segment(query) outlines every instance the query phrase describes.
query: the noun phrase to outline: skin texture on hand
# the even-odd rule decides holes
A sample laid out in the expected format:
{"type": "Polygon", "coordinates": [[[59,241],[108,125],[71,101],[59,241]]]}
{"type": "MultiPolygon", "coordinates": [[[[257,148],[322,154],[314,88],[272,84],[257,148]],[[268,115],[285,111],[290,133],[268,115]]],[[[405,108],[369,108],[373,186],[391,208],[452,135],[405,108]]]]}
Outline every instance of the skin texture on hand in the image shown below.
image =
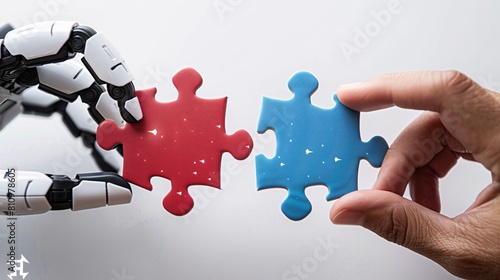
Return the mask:
{"type": "Polygon", "coordinates": [[[433,260],[455,275],[469,279],[500,279],[500,94],[481,87],[464,74],[456,71],[430,72],[391,73],[360,83],[341,86],[338,90],[339,99],[345,105],[358,111],[370,111],[395,106],[403,108],[426,110],[397,137],[387,153],[373,189],[353,192],[337,200],[331,210],[330,216],[333,223],[342,224],[361,225],[388,240],[408,248],[433,260]],[[480,194],[466,212],[452,219],[440,214],[439,182],[457,162],[460,157],[478,162],[491,171],[493,180],[480,194]],[[402,197],[407,185],[410,187],[411,200],[402,197]]]}

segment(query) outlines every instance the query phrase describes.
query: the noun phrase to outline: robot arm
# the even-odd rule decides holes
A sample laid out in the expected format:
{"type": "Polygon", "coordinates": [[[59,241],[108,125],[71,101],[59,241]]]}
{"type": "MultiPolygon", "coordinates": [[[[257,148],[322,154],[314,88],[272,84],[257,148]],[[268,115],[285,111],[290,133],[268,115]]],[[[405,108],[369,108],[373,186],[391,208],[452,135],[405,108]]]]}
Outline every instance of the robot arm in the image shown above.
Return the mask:
{"type": "MultiPolygon", "coordinates": [[[[95,131],[97,124],[106,119],[112,119],[118,123],[125,121],[133,123],[142,119],[142,114],[132,81],[133,77],[120,54],[106,38],[92,29],[73,22],[57,22],[38,23],[15,29],[8,25],[0,27],[0,129],[21,112],[34,113],[49,115],[54,112],[62,113],[65,124],[75,136],[80,136],[88,147],[95,147],[95,131]],[[82,103],[86,103],[93,121],[89,121],[82,103]],[[41,94],[40,90],[49,94],[41,94]]],[[[132,193],[130,186],[124,179],[115,173],[103,172],[87,174],[79,174],[73,179],[63,175],[56,175],[8,170],[0,172],[0,214],[12,215],[23,215],[43,213],[50,210],[69,209],[78,210],[131,202],[132,193]]],[[[92,149],[100,167],[110,171],[118,168],[116,154],[105,153],[96,147],[92,149]]]]}
{"type": "Polygon", "coordinates": [[[52,210],[72,209],[74,211],[111,205],[129,203],[132,195],[129,183],[117,174],[104,172],[83,174],[78,174],[74,180],[66,176],[56,175],[48,175],[37,172],[18,171],[14,169],[7,170],[1,170],[0,187],[0,213],[9,216],[40,214],[52,210]]]}
{"type": "Polygon", "coordinates": [[[136,122],[142,118],[142,114],[132,81],[133,77],[120,54],[102,33],[98,33],[89,27],[81,26],[74,22],[54,21],[56,22],[44,22],[33,24],[7,32],[4,39],[0,41],[0,81],[10,81],[12,87],[16,86],[27,87],[39,84],[40,89],[72,103],[79,95],[83,102],[88,104],[91,115],[98,123],[104,119],[97,109],[104,89],[101,85],[106,84],[109,96],[117,102],[120,113],[123,119],[128,122],[136,122]],[[57,63],[68,61],[78,53],[83,54],[81,61],[86,69],[76,64],[66,64],[64,69],[58,68],[57,63]]]}

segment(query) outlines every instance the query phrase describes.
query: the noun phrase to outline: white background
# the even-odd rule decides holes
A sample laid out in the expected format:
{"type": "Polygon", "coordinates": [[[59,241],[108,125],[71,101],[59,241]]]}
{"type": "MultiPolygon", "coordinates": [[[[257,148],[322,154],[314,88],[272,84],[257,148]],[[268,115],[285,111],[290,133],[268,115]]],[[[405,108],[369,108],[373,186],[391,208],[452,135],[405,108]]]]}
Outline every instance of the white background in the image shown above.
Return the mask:
{"type": "MultiPolygon", "coordinates": [[[[197,95],[204,97],[229,96],[226,125],[228,134],[242,127],[251,133],[255,143],[253,154],[245,161],[237,161],[229,155],[223,156],[222,171],[224,175],[222,191],[193,186],[190,190],[196,201],[195,210],[183,217],[175,217],[163,210],[161,201],[170,188],[169,181],[155,177],[152,193],[135,186],[132,204],[79,212],[63,211],[18,219],[18,251],[28,259],[26,279],[97,279],[112,280],[145,279],[446,279],[456,279],[435,263],[358,227],[332,225],[328,216],[332,202],[325,202],[327,187],[308,188],[307,195],[313,203],[313,212],[304,221],[292,222],[281,213],[280,204],[287,194],[282,188],[256,192],[254,156],[260,152],[272,157],[275,146],[272,133],[260,136],[255,133],[262,96],[284,99],[291,98],[286,81],[298,70],[311,71],[320,80],[320,87],[312,102],[322,107],[332,107],[331,96],[339,85],[394,71],[459,69],[487,87],[500,91],[500,3],[493,1],[297,1],[202,0],[190,1],[112,1],[41,0],[37,1],[2,1],[0,20],[19,26],[39,20],[74,20],[105,33],[121,52],[135,75],[137,88],[158,86],[160,100],[176,99],[176,92],[170,80],[172,75],[183,67],[190,66],[198,70],[205,80],[197,95]],[[383,10],[392,11],[390,18],[378,24],[375,15],[383,10]],[[349,45],[356,51],[350,55],[343,52],[341,47],[349,45]],[[364,41],[357,37],[367,28],[370,35],[364,41]],[[328,252],[321,246],[325,241],[335,244],[328,252]],[[300,268],[302,274],[293,275],[293,267],[300,268]]],[[[21,169],[71,175],[98,170],[79,140],[74,140],[57,116],[47,118],[20,116],[0,133],[0,169],[15,166],[21,169]]],[[[462,161],[441,183],[443,214],[454,217],[464,211],[490,179],[489,173],[480,165],[462,161]]],[[[365,141],[375,135],[381,135],[390,143],[419,112],[394,108],[361,115],[361,134],[365,141]]],[[[359,185],[361,189],[370,188],[378,172],[363,161],[360,165],[359,185]]],[[[4,256],[6,227],[2,221],[0,247],[4,256]]]]}

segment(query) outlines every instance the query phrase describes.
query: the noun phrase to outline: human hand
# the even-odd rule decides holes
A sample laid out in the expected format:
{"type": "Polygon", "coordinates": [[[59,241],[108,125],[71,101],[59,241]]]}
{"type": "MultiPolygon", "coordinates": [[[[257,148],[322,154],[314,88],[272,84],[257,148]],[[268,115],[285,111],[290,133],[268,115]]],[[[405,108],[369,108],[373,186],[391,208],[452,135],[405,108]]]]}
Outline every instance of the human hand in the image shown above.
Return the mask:
{"type": "Polygon", "coordinates": [[[361,225],[388,240],[408,248],[433,260],[455,275],[463,278],[486,279],[500,279],[500,95],[482,87],[460,72],[454,71],[439,72],[420,72],[389,74],[360,83],[341,86],[338,90],[338,97],[344,105],[359,111],[370,111],[395,106],[412,109],[427,110],[411,123],[397,138],[388,150],[377,179],[372,190],[364,190],[347,194],[334,203],[330,215],[332,222],[338,224],[361,225]],[[492,174],[493,182],[481,192],[474,203],[462,214],[452,219],[440,214],[439,179],[447,174],[460,157],[482,163],[492,174]],[[408,183],[412,201],[402,197],[408,183]]]}

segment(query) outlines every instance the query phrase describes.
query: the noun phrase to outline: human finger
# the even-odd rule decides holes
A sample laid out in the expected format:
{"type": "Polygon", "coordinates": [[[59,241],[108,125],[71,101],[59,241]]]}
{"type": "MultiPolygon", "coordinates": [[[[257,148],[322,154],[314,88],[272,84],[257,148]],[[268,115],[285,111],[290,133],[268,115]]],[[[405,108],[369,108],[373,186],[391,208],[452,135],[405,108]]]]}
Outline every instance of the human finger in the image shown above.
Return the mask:
{"type": "Polygon", "coordinates": [[[418,117],[404,130],[400,134],[391,145],[384,159],[378,176],[374,186],[375,189],[386,190],[402,195],[405,191],[406,187],[410,180],[414,175],[416,169],[420,168],[428,164],[444,147],[443,139],[446,132],[437,113],[429,112],[422,114],[418,117]]]}
{"type": "Polygon", "coordinates": [[[500,113],[500,95],[485,89],[480,86],[465,75],[457,71],[426,71],[388,74],[360,83],[341,86],[338,90],[339,100],[345,105],[356,110],[367,111],[390,107],[395,105],[404,108],[427,110],[438,112],[445,129],[450,132],[450,139],[455,139],[461,143],[463,151],[470,152],[476,160],[480,162],[493,173],[496,180],[500,180],[500,146],[496,144],[500,141],[500,122],[497,117],[500,113]]]}
{"type": "Polygon", "coordinates": [[[396,194],[390,192],[377,190],[363,190],[350,193],[337,200],[332,207],[330,214],[330,218],[334,224],[360,225],[374,232],[384,238],[390,241],[410,249],[420,254],[437,257],[449,254],[448,248],[442,244],[449,237],[446,233],[453,233],[455,225],[452,220],[434,211],[428,209],[418,204],[396,194]]]}
{"type": "Polygon", "coordinates": [[[491,193],[487,201],[475,209],[470,210],[456,218],[451,219],[391,192],[376,190],[362,190],[345,195],[335,202],[330,213],[330,218],[334,224],[360,225],[388,240],[410,249],[435,261],[452,273],[462,278],[487,279],[498,279],[500,272],[498,265],[500,258],[500,247],[498,243],[499,224],[497,218],[500,207],[500,200],[492,197],[491,193]]]}
{"type": "Polygon", "coordinates": [[[412,200],[425,207],[440,213],[441,207],[439,189],[439,179],[445,176],[455,165],[458,159],[458,155],[448,147],[444,147],[431,161],[421,168],[417,168],[413,176],[410,181],[409,188],[410,186],[410,193],[412,200]]]}
{"type": "Polygon", "coordinates": [[[449,105],[449,101],[455,94],[464,92],[469,90],[475,83],[466,76],[456,71],[421,71],[416,72],[389,73],[358,83],[341,85],[337,91],[339,99],[343,104],[353,109],[360,111],[371,111],[395,106],[410,109],[427,110],[439,112],[445,107],[449,105]]]}

